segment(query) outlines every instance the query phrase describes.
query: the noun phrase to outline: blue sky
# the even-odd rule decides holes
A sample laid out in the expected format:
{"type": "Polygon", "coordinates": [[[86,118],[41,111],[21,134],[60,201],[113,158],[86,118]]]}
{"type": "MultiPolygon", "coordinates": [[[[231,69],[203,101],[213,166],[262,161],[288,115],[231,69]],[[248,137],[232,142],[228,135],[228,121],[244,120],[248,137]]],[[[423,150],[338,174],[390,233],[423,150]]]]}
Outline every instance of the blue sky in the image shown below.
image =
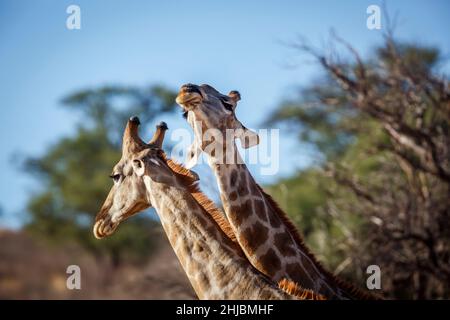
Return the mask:
{"type": "MultiPolygon", "coordinates": [[[[0,206],[4,214],[0,217],[0,226],[16,227],[28,197],[39,189],[39,184],[22,173],[14,159],[13,154],[39,155],[62,136],[72,134],[77,119],[76,115],[60,107],[60,99],[69,93],[82,88],[112,84],[146,85],[160,83],[175,89],[187,82],[211,84],[221,91],[238,89],[243,97],[238,110],[238,117],[249,127],[258,128],[267,115],[283,97],[293,93],[296,86],[306,84],[319,74],[319,68],[281,43],[293,41],[299,33],[318,45],[326,41],[329,30],[333,28],[365,55],[369,55],[376,44],[381,42],[381,31],[366,29],[366,8],[371,4],[381,5],[381,1],[188,1],[96,1],[92,0],[80,1],[29,1],[0,1],[0,130],[0,170],[2,174],[0,185],[0,206]],[[74,3],[81,7],[81,30],[66,30],[66,7],[74,3]],[[286,68],[294,64],[297,68],[286,68]]],[[[387,1],[388,9],[400,15],[396,35],[403,40],[412,40],[440,47],[447,57],[450,52],[450,39],[448,35],[450,16],[450,1],[387,1]]],[[[314,162],[309,150],[301,148],[282,131],[281,140],[280,176],[285,176],[314,162]]],[[[182,120],[168,117],[155,121],[166,120],[170,127],[188,127],[182,120]]],[[[269,182],[276,178],[259,177],[262,182],[269,182]]]]}

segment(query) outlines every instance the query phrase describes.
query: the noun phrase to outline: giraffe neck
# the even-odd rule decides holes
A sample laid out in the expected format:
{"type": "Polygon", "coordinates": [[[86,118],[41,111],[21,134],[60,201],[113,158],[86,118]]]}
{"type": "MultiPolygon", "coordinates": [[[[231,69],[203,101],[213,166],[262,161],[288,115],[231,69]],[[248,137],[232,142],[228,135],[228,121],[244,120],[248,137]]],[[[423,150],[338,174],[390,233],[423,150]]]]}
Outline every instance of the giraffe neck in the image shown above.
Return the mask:
{"type": "Polygon", "coordinates": [[[157,212],[167,236],[182,266],[199,298],[204,299],[292,299],[293,297],[282,291],[250,265],[237,244],[232,241],[220,228],[210,215],[199,205],[188,191],[160,183],[155,182],[148,177],[144,177],[150,200],[157,212]]]}
{"type": "Polygon", "coordinates": [[[212,154],[207,152],[208,162],[215,174],[218,184],[221,198],[227,217],[241,247],[251,263],[260,271],[276,282],[283,278],[291,279],[304,287],[330,298],[344,299],[352,297],[350,293],[334,279],[332,275],[324,270],[304,245],[298,235],[293,233],[293,227],[274,202],[257,184],[246,166],[240,159],[239,153],[234,143],[231,150],[224,150],[223,156],[219,159],[212,154]],[[228,159],[236,159],[232,164],[223,160],[228,153],[228,159]],[[230,157],[230,152],[235,155],[230,157]]]}

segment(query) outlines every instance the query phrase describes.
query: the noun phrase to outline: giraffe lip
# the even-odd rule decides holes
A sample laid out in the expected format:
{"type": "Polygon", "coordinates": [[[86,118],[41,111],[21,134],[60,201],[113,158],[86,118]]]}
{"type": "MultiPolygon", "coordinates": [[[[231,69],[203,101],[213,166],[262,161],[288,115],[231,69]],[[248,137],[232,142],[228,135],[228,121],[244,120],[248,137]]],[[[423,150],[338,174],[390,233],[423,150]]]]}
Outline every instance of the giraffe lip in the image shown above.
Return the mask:
{"type": "Polygon", "coordinates": [[[199,92],[195,91],[181,91],[176,98],[176,103],[180,105],[184,110],[192,110],[195,106],[201,102],[202,98],[201,94],[199,92]]]}
{"type": "Polygon", "coordinates": [[[119,224],[119,222],[113,222],[109,219],[100,219],[94,223],[93,232],[95,238],[100,239],[104,238],[113,234],[119,224]]]}

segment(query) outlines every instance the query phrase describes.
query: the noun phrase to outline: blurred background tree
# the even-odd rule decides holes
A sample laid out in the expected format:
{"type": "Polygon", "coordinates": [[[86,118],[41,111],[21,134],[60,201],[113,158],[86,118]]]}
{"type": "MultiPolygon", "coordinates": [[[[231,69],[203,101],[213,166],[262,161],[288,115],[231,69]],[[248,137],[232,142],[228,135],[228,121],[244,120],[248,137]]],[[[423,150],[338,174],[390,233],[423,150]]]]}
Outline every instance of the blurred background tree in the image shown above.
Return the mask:
{"type": "Polygon", "coordinates": [[[26,159],[25,169],[37,178],[43,191],[31,197],[28,203],[28,218],[24,229],[31,234],[54,244],[73,242],[81,245],[99,257],[110,258],[113,266],[117,267],[123,260],[136,262],[148,257],[154,247],[156,239],[161,238],[155,235],[160,232],[159,224],[147,215],[141,214],[120,226],[114,236],[101,241],[96,240],[92,234],[93,219],[111,188],[111,182],[108,175],[113,166],[121,157],[121,137],[127,119],[132,115],[139,115],[143,124],[143,132],[150,132],[149,124],[156,114],[174,111],[175,92],[160,86],[154,86],[147,88],[109,86],[96,89],[78,91],[64,98],[62,102],[65,107],[80,112],[83,120],[78,126],[75,135],[63,138],[55,144],[41,157],[26,159]]]}
{"type": "Polygon", "coordinates": [[[294,47],[314,56],[323,68],[325,76],[314,84],[301,89],[297,98],[284,101],[268,119],[269,124],[283,124],[299,134],[299,140],[314,146],[320,160],[317,165],[268,187],[270,191],[294,220],[306,236],[306,240],[327,266],[360,284],[365,283],[367,266],[374,264],[381,266],[382,278],[382,289],[386,297],[423,299],[450,296],[450,89],[447,77],[440,75],[441,55],[437,49],[394,41],[392,36],[386,35],[384,44],[376,50],[374,56],[363,60],[353,47],[333,34],[334,44],[341,44],[352,57],[347,61],[333,49],[329,54],[325,54],[302,41],[294,47]]]}

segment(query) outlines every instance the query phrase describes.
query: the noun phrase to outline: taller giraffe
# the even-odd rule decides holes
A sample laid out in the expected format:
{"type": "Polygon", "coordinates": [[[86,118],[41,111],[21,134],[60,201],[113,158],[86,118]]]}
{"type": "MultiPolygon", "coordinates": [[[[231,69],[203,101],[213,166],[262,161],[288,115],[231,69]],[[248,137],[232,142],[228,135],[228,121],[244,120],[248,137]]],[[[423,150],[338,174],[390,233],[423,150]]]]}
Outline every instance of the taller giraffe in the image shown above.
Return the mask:
{"type": "Polygon", "coordinates": [[[278,287],[250,264],[240,248],[233,240],[233,235],[227,223],[213,203],[200,192],[196,185],[197,175],[168,160],[161,148],[166,127],[165,122],[158,126],[157,132],[148,145],[138,137],[139,118],[133,117],[128,122],[123,138],[122,158],[113,168],[112,176],[114,184],[95,220],[94,237],[101,238],[111,235],[122,221],[151,206],[155,208],[171,244],[197,295],[202,299],[320,299],[320,297],[287,281],[281,281],[278,287]]]}
{"type": "Polygon", "coordinates": [[[340,280],[324,269],[307,248],[295,227],[276,203],[256,182],[240,157],[234,139],[239,138],[244,149],[259,143],[257,134],[244,127],[236,117],[235,109],[241,95],[236,91],[232,91],[227,95],[223,95],[209,85],[200,85],[187,84],[182,86],[175,101],[185,110],[184,114],[194,131],[194,142],[188,152],[188,167],[192,167],[202,151],[206,153],[209,164],[215,174],[225,212],[240,245],[250,261],[255,267],[275,281],[285,278],[290,279],[329,298],[340,299],[368,299],[375,298],[340,280]]]}

